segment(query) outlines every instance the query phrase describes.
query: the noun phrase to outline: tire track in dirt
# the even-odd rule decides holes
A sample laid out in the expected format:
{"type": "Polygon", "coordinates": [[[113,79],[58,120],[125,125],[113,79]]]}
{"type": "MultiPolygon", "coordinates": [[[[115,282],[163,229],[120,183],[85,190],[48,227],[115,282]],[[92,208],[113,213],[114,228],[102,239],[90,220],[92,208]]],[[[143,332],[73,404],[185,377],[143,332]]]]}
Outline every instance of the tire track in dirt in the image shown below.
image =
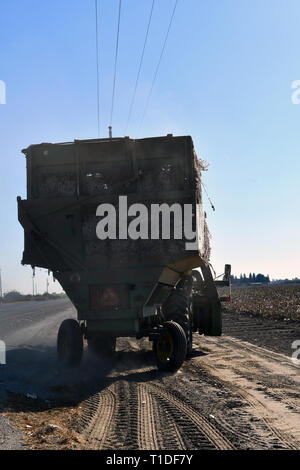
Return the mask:
{"type": "Polygon", "coordinates": [[[264,429],[257,429],[256,423],[257,419],[251,415],[247,409],[247,404],[243,398],[227,386],[227,383],[222,383],[216,379],[215,375],[211,373],[208,369],[199,364],[192,359],[184,364],[182,370],[183,376],[188,377],[188,380],[195,384],[203,398],[200,402],[199,399],[199,393],[189,399],[197,404],[197,409],[199,405],[207,417],[208,413],[222,434],[226,435],[235,448],[242,449],[265,449],[270,447],[265,439],[266,433],[264,429]]]}
{"type": "Polygon", "coordinates": [[[209,420],[198,411],[194,410],[191,406],[177,398],[176,396],[157,385],[152,383],[147,385],[153,395],[154,394],[158,399],[164,408],[165,407],[175,420],[176,424],[180,430],[181,438],[187,444],[189,441],[193,447],[188,446],[187,448],[211,449],[213,448],[221,450],[229,450],[234,448],[227,438],[221,434],[215,426],[211,424],[209,420]]]}
{"type": "Polygon", "coordinates": [[[83,419],[82,432],[88,443],[88,448],[99,450],[121,450],[138,449],[138,392],[135,385],[122,380],[116,382],[108,388],[95,395],[85,402],[87,410],[85,414],[87,418],[83,419]]]}
{"type": "Polygon", "coordinates": [[[116,404],[116,396],[113,390],[113,385],[112,389],[108,388],[85,402],[85,406],[87,410],[83,419],[86,423],[86,425],[83,433],[87,441],[89,449],[101,449],[105,442],[115,414],[116,404]]]}
{"type": "Polygon", "coordinates": [[[139,391],[141,400],[139,404],[143,411],[142,410],[143,415],[140,420],[140,434],[139,449],[155,450],[159,449],[168,450],[184,450],[186,447],[176,422],[170,414],[146,385],[139,385],[139,391]]]}
{"type": "MultiPolygon", "coordinates": [[[[236,338],[228,336],[224,336],[222,339],[222,346],[228,346],[235,349],[236,351],[240,350],[244,351],[248,351],[253,354],[260,357],[265,360],[267,358],[272,361],[276,360],[279,362],[283,362],[289,364],[289,366],[295,369],[300,371],[300,366],[294,365],[290,358],[283,354],[276,352],[246,341],[242,341],[236,338]]],[[[261,331],[264,333],[264,330],[261,331]]]]}
{"type": "Polygon", "coordinates": [[[171,393],[164,390],[157,384],[133,383],[127,383],[123,381],[119,381],[85,401],[85,410],[82,420],[82,432],[88,444],[86,448],[102,450],[113,450],[145,449],[149,450],[194,449],[232,449],[233,445],[203,416],[187,404],[180,400],[171,393]]]}
{"type": "Polygon", "coordinates": [[[299,448],[300,434],[293,436],[288,426],[294,423],[296,413],[286,416],[285,411],[289,414],[289,403],[283,393],[289,389],[293,390],[295,369],[291,370],[291,377],[282,365],[287,357],[231,337],[223,337],[222,342],[209,338],[202,339],[199,345],[201,351],[205,351],[201,358],[193,358],[185,363],[179,373],[171,376],[152,373],[151,366],[137,368],[138,363],[132,361],[130,356],[110,378],[112,384],[85,402],[89,411],[85,414],[84,433],[90,449],[125,450],[145,449],[150,450],[217,449],[224,450],[238,448],[270,449],[274,448],[295,449],[299,448]],[[199,385],[195,390],[195,380],[199,385]],[[199,401],[202,393],[204,399],[199,401]]]}
{"type": "Polygon", "coordinates": [[[155,450],[159,448],[159,442],[157,428],[156,424],[157,420],[157,410],[155,410],[154,405],[153,397],[149,394],[147,389],[144,386],[140,385],[138,387],[138,423],[139,427],[138,440],[138,445],[139,449],[155,450]]]}
{"type": "Polygon", "coordinates": [[[128,385],[124,380],[116,383],[108,389],[100,392],[87,400],[84,405],[85,410],[81,419],[80,431],[84,436],[88,444],[89,449],[105,450],[116,449],[145,449],[149,450],[166,449],[185,449],[184,442],[173,418],[166,413],[158,401],[143,384],[136,383],[128,385]]]}
{"type": "Polygon", "coordinates": [[[291,436],[288,435],[273,425],[274,417],[266,416],[267,412],[264,405],[243,388],[233,383],[223,379],[216,375],[215,369],[211,366],[206,364],[198,364],[194,363],[192,364],[188,364],[189,371],[196,373],[203,372],[203,369],[212,376],[214,381],[219,383],[224,388],[230,389],[235,394],[248,404],[251,409],[252,414],[257,420],[262,421],[274,437],[278,440],[278,444],[287,449],[299,449],[299,442],[291,436]]]}
{"type": "MultiPolygon", "coordinates": [[[[138,449],[137,440],[138,429],[137,402],[137,392],[132,383],[126,382],[125,380],[121,380],[114,383],[117,405],[115,415],[110,431],[107,436],[107,438],[102,448],[104,449],[111,450],[115,449],[120,450],[138,449]]],[[[101,419],[100,414],[98,419],[101,419]]]]}
{"type": "MultiPolygon", "coordinates": [[[[276,383],[276,386],[280,385],[278,379],[274,381],[270,378],[264,369],[264,365],[268,358],[268,366],[275,362],[282,365],[288,365],[295,375],[300,371],[300,367],[296,365],[286,356],[282,354],[274,352],[262,347],[230,337],[223,337],[223,346],[231,346],[235,350],[239,350],[243,352],[248,351],[252,357],[256,357],[262,361],[261,363],[257,360],[248,361],[248,367],[239,367],[241,366],[232,367],[233,372],[238,375],[242,375],[253,383],[262,379],[262,372],[266,373],[264,379],[268,384],[267,390],[264,393],[276,401],[284,404],[291,409],[295,408],[290,401],[282,391],[275,390],[274,382],[276,383]],[[261,374],[256,373],[259,368],[261,369],[261,374]],[[247,370],[250,364],[252,370],[247,370]],[[267,392],[270,388],[273,393],[267,392]]],[[[232,382],[231,389],[240,395],[249,404],[255,415],[265,423],[270,430],[279,440],[283,445],[290,449],[299,449],[299,440],[290,435],[273,425],[274,416],[268,416],[264,405],[249,392],[232,382]]],[[[292,377],[285,377],[285,381],[291,382],[288,387],[287,383],[284,387],[288,393],[290,388],[295,385],[293,382],[292,377]]],[[[226,380],[221,382],[223,385],[227,384],[226,380]]]]}
{"type": "MultiPolygon", "coordinates": [[[[296,443],[293,438],[292,438],[281,431],[272,424],[273,418],[265,417],[265,407],[249,393],[243,390],[238,390],[237,393],[242,397],[243,397],[253,410],[253,414],[263,421],[269,429],[279,440],[282,444],[290,449],[297,450],[299,446],[296,443]]],[[[233,386],[233,390],[237,389],[233,386]]]]}

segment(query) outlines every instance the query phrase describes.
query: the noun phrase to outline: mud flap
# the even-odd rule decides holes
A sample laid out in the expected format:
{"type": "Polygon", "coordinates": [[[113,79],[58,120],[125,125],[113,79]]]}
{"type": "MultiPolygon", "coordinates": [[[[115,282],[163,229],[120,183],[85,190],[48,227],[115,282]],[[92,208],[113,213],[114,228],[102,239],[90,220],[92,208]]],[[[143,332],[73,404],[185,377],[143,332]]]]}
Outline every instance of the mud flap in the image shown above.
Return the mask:
{"type": "Polygon", "coordinates": [[[213,303],[209,302],[207,298],[205,302],[203,302],[203,297],[198,295],[193,295],[193,315],[194,331],[198,330],[199,334],[203,334],[207,336],[222,336],[222,309],[220,301],[213,303]]]}
{"type": "Polygon", "coordinates": [[[212,307],[212,323],[211,332],[208,336],[221,336],[222,334],[222,309],[221,302],[217,302],[219,303],[215,303],[212,307]]]}

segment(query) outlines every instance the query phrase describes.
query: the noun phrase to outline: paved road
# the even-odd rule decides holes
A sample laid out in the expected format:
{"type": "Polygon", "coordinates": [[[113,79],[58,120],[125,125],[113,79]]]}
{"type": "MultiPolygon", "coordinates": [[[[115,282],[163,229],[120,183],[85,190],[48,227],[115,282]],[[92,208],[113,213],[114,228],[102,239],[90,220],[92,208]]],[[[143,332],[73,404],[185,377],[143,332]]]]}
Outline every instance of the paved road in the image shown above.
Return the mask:
{"type": "Polygon", "coordinates": [[[22,302],[10,304],[1,304],[0,309],[0,339],[6,343],[6,366],[1,368],[2,372],[2,381],[7,389],[21,393],[29,393],[41,395],[48,392],[49,378],[57,373],[56,352],[56,339],[57,331],[62,320],[66,318],[75,316],[75,311],[68,299],[58,299],[60,300],[44,301],[22,302]]]}
{"type": "MultiPolygon", "coordinates": [[[[75,311],[68,299],[58,299],[60,300],[48,301],[18,302],[10,304],[0,304],[0,339],[6,343],[6,365],[0,365],[0,398],[3,405],[8,392],[45,396],[49,396],[50,376],[55,374],[56,365],[55,358],[55,341],[57,329],[62,319],[75,316],[75,311]]],[[[11,425],[7,418],[0,417],[0,449],[13,449],[22,448],[21,442],[21,433],[11,425]]]]}

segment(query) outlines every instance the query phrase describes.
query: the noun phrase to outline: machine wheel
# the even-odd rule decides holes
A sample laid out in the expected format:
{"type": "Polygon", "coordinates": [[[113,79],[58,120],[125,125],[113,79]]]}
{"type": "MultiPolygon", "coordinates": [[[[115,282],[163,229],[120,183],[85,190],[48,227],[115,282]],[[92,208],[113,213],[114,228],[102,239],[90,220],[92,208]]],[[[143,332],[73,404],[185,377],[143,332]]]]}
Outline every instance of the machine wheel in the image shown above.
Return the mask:
{"type": "Polygon", "coordinates": [[[110,357],[114,354],[116,346],[116,337],[96,336],[88,339],[88,350],[93,353],[99,355],[105,356],[106,357],[110,357]]]}
{"type": "Polygon", "coordinates": [[[177,323],[173,321],[167,321],[164,325],[161,335],[153,341],[153,350],[158,368],[164,371],[175,372],[180,368],[186,357],[187,351],[187,342],[186,335],[182,327],[177,323]]]}
{"type": "Polygon", "coordinates": [[[166,321],[173,321],[179,324],[183,329],[186,335],[187,345],[187,355],[190,355],[192,351],[192,330],[191,326],[192,324],[190,312],[190,298],[186,291],[181,288],[177,288],[172,292],[163,305],[163,311],[164,317],[166,321]]]}
{"type": "Polygon", "coordinates": [[[77,321],[73,319],[65,319],[61,324],[58,332],[57,341],[57,349],[59,361],[63,364],[67,366],[75,366],[79,364],[81,360],[83,351],[83,337],[81,329],[77,321]]]}
{"type": "Polygon", "coordinates": [[[199,271],[195,270],[192,271],[193,283],[193,289],[198,292],[201,292],[203,288],[204,283],[201,275],[199,271]]]}

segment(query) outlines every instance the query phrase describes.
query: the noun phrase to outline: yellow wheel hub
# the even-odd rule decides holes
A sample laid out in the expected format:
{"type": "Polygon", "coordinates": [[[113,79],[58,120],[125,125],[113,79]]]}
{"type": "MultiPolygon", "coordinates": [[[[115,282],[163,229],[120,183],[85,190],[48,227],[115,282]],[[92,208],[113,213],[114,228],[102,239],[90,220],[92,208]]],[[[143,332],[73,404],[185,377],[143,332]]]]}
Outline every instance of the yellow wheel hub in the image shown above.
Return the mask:
{"type": "Polygon", "coordinates": [[[160,362],[166,362],[170,361],[174,351],[174,341],[172,336],[168,331],[164,331],[160,337],[157,343],[156,348],[157,356],[160,362]]]}

